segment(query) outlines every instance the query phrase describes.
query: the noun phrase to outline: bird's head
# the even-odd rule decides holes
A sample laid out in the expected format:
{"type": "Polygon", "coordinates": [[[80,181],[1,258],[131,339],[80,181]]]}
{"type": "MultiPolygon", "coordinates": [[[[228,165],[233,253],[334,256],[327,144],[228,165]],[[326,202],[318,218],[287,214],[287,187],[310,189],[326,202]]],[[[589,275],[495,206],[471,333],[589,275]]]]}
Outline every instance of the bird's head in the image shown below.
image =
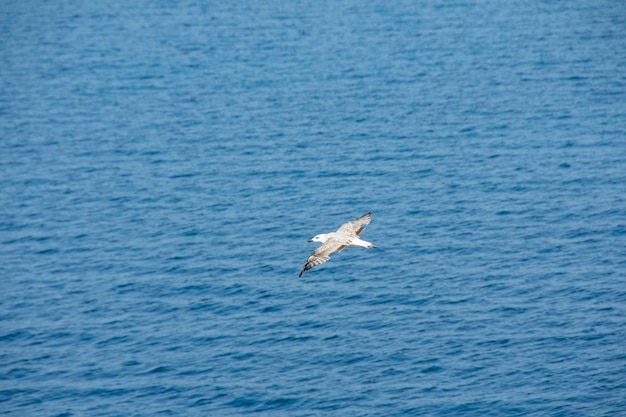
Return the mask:
{"type": "Polygon", "coordinates": [[[328,239],[328,235],[326,234],[319,234],[315,236],[311,239],[307,241],[309,242],[318,242],[325,243],[328,239]]]}

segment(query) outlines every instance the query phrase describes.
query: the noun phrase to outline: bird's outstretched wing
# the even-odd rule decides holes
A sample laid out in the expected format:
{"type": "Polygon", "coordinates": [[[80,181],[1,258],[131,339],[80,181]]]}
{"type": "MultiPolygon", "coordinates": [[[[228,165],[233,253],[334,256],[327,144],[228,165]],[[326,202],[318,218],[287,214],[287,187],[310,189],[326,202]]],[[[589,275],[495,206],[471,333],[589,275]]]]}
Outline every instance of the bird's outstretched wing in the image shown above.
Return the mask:
{"type": "Polygon", "coordinates": [[[365,225],[369,224],[371,220],[371,211],[356,219],[349,222],[343,224],[337,231],[337,233],[340,233],[350,237],[357,237],[363,230],[365,225]]]}
{"type": "Polygon", "coordinates": [[[348,245],[335,239],[330,239],[311,253],[302,269],[299,274],[300,278],[304,272],[316,266],[327,262],[330,258],[329,254],[335,252],[339,252],[344,249],[348,245]]]}

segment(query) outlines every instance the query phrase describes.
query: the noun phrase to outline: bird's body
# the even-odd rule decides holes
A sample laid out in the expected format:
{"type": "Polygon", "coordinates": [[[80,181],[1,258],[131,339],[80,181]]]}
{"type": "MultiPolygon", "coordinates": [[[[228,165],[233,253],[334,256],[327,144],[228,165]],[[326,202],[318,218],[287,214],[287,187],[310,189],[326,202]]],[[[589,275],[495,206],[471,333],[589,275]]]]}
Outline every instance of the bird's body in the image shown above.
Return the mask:
{"type": "Polygon", "coordinates": [[[359,234],[363,231],[365,225],[369,224],[371,220],[371,211],[352,221],[345,223],[335,232],[319,234],[312,238],[309,242],[320,242],[323,244],[312,252],[308,258],[307,261],[300,272],[299,277],[306,271],[329,260],[330,258],[330,253],[336,253],[340,252],[347,247],[354,247],[375,248],[373,244],[359,238],[359,234]]]}

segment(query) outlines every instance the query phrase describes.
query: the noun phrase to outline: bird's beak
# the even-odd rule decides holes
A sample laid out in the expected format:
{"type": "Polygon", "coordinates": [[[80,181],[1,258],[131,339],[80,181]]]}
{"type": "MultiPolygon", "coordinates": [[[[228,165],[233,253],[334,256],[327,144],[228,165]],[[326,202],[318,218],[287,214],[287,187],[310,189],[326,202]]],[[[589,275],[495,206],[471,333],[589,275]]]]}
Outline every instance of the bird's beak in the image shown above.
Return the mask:
{"type": "Polygon", "coordinates": [[[312,241],[314,240],[310,239],[306,241],[309,243],[314,242],[312,241]]]}

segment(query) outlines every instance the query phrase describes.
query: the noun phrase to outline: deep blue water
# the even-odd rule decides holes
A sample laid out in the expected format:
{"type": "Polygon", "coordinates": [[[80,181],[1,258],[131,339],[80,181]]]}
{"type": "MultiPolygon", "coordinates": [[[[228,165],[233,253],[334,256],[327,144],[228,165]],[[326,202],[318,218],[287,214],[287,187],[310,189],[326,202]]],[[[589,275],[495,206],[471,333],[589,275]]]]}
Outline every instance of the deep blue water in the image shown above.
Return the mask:
{"type": "Polygon", "coordinates": [[[258,414],[272,416],[626,416],[626,8],[622,1],[483,1],[203,2],[177,1],[96,2],[8,0],[0,8],[0,414],[23,416],[193,416],[258,414]],[[379,246],[374,250],[347,249],[298,279],[297,275],[314,245],[305,242],[315,234],[329,231],[371,209],[374,219],[361,236],[379,246]]]}

